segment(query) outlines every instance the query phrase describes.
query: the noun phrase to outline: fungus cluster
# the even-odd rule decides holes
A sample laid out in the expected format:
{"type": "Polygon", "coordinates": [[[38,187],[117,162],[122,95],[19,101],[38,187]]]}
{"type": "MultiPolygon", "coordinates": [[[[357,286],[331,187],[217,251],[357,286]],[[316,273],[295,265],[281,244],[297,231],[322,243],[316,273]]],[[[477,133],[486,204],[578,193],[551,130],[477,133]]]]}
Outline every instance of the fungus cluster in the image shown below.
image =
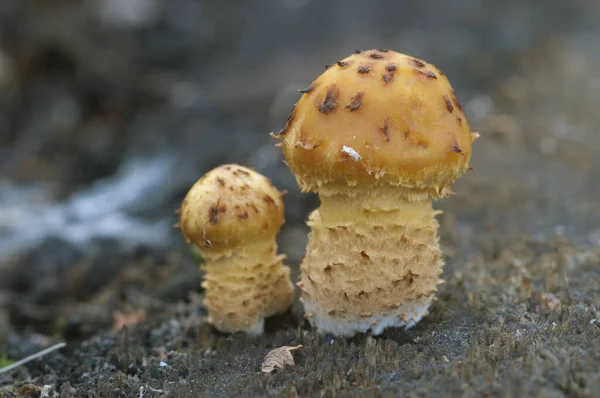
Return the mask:
{"type": "Polygon", "coordinates": [[[432,65],[413,57],[387,50],[360,51],[331,66],[308,87],[304,89],[284,128],[278,135],[286,160],[303,191],[318,192],[321,206],[310,214],[308,224],[311,229],[305,257],[301,265],[300,287],[307,318],[319,331],[348,336],[369,330],[378,335],[387,327],[411,327],[425,315],[436,293],[443,265],[439,246],[438,223],[431,201],[450,195],[450,185],[468,169],[472,142],[478,135],[472,133],[456,96],[445,75],[432,65]]]}
{"type": "Polygon", "coordinates": [[[267,178],[248,168],[232,164],[221,166],[209,172],[196,182],[185,197],[180,210],[180,227],[187,241],[198,246],[205,261],[203,267],[205,274],[202,285],[205,289],[205,303],[209,315],[208,322],[222,332],[233,332],[242,331],[252,334],[262,334],[264,327],[264,318],[284,312],[290,307],[294,297],[294,290],[289,277],[290,269],[283,265],[284,255],[277,255],[276,235],[284,220],[283,194],[276,189],[267,178]]]}

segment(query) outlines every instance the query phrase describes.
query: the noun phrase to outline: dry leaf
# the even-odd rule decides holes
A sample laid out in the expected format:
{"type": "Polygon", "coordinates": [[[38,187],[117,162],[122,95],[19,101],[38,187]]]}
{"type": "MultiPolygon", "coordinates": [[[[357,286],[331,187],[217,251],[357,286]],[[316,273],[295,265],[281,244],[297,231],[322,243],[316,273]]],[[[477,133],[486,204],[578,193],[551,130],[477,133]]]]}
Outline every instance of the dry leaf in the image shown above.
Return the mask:
{"type": "Polygon", "coordinates": [[[146,319],[146,312],[142,310],[136,312],[131,314],[125,314],[118,310],[113,312],[113,330],[117,331],[121,329],[126,326],[134,326],[142,322],[146,319]]]}
{"type": "Polygon", "coordinates": [[[540,306],[543,311],[548,312],[552,312],[556,311],[560,308],[561,304],[560,300],[555,296],[551,293],[542,293],[541,295],[540,302],[540,306]]]}
{"type": "Polygon", "coordinates": [[[42,387],[32,384],[23,384],[18,391],[19,395],[23,396],[30,393],[34,394],[38,394],[42,392],[42,387]]]}
{"type": "Polygon", "coordinates": [[[264,362],[263,360],[261,371],[267,373],[271,373],[277,370],[281,370],[288,366],[293,366],[295,365],[293,357],[290,351],[296,350],[302,347],[302,345],[299,345],[295,347],[285,346],[271,350],[265,357],[264,362]]]}

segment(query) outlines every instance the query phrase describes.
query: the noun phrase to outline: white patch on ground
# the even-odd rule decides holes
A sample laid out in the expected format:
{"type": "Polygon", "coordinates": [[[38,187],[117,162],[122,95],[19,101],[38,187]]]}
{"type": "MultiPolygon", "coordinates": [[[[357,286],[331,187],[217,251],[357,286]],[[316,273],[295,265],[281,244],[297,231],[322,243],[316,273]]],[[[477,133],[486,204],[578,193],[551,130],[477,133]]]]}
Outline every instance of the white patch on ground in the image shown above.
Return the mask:
{"type": "Polygon", "coordinates": [[[311,326],[316,327],[319,334],[329,333],[338,336],[350,337],[358,333],[365,333],[370,329],[373,335],[380,335],[386,328],[393,327],[405,328],[408,329],[414,327],[423,317],[427,315],[433,296],[427,296],[419,299],[413,302],[400,305],[394,312],[383,315],[374,315],[369,317],[347,318],[342,318],[338,315],[333,316],[328,314],[328,311],[323,310],[309,300],[305,296],[303,299],[304,308],[306,313],[314,313],[309,319],[311,326]]]}
{"type": "Polygon", "coordinates": [[[356,162],[360,161],[363,158],[352,148],[344,145],[341,151],[347,154],[356,162]]]}
{"type": "Polygon", "coordinates": [[[166,201],[170,192],[166,187],[172,178],[175,164],[173,159],[167,155],[146,159],[131,159],[125,163],[119,172],[115,175],[99,181],[87,189],[74,193],[63,202],[54,202],[52,195],[47,195],[43,187],[34,187],[24,188],[16,186],[5,180],[0,180],[0,259],[40,243],[48,236],[59,237],[77,246],[83,247],[95,238],[111,238],[118,239],[125,245],[149,244],[163,247],[168,245],[172,230],[170,223],[166,220],[151,222],[140,219],[136,215],[145,210],[155,208],[166,201]]]}
{"type": "Polygon", "coordinates": [[[154,22],[159,16],[161,9],[161,5],[159,0],[88,0],[88,3],[104,23],[125,26],[145,26],[154,22]]]}

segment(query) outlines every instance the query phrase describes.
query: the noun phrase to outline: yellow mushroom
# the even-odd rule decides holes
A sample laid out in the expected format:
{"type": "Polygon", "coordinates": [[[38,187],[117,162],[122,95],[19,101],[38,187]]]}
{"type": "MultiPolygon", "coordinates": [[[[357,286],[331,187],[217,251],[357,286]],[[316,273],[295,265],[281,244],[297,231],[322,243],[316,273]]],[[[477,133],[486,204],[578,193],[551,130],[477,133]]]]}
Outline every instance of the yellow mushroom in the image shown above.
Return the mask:
{"type": "Polygon", "coordinates": [[[451,185],[469,166],[472,142],[477,135],[472,133],[456,96],[445,75],[432,65],[413,57],[387,50],[371,50],[356,53],[332,65],[307,88],[293,110],[284,129],[278,135],[287,162],[303,191],[318,192],[322,204],[309,217],[310,232],[306,255],[301,265],[300,287],[307,318],[319,331],[348,336],[369,330],[378,335],[387,327],[411,327],[425,315],[436,293],[443,265],[439,246],[437,213],[432,206],[432,200],[449,195],[451,185]]]}
{"type": "Polygon", "coordinates": [[[217,167],[198,180],[185,197],[180,210],[180,227],[187,241],[198,246],[205,261],[203,267],[205,274],[202,285],[205,289],[205,303],[209,314],[208,322],[221,331],[230,333],[241,331],[251,334],[262,334],[264,327],[264,318],[287,311],[293,300],[294,290],[289,277],[290,269],[283,265],[284,255],[277,255],[276,235],[284,221],[283,194],[276,189],[267,178],[252,170],[238,165],[231,164],[217,167]]]}

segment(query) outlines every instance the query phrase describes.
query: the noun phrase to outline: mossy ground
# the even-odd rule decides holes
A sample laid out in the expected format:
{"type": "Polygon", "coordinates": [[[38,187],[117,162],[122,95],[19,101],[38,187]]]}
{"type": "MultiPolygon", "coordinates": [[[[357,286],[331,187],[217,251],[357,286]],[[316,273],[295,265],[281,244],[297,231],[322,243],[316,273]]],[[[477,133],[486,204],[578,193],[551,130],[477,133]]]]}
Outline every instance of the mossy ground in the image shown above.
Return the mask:
{"type": "MultiPolygon", "coordinates": [[[[427,318],[411,331],[389,330],[379,337],[360,335],[348,340],[315,334],[302,319],[297,305],[292,314],[269,320],[266,336],[254,338],[240,334],[223,336],[206,325],[204,312],[198,308],[198,297],[187,303],[168,304],[153,297],[155,289],[139,289],[136,308],[145,307],[149,314],[146,321],[119,331],[99,331],[82,341],[69,343],[68,347],[4,376],[4,382],[11,379],[15,385],[2,388],[6,397],[21,389],[24,382],[38,386],[51,385],[65,396],[86,397],[157,396],[430,396],[479,396],[483,394],[498,396],[598,396],[600,381],[597,367],[600,362],[600,285],[600,251],[577,248],[562,239],[517,238],[510,243],[466,257],[458,254],[449,258],[446,273],[447,283],[441,286],[439,297],[427,318]],[[260,373],[260,364],[270,349],[285,345],[300,345],[304,347],[294,353],[296,366],[274,374],[260,373]]],[[[127,289],[127,282],[119,282],[120,289],[127,289]]]]}

